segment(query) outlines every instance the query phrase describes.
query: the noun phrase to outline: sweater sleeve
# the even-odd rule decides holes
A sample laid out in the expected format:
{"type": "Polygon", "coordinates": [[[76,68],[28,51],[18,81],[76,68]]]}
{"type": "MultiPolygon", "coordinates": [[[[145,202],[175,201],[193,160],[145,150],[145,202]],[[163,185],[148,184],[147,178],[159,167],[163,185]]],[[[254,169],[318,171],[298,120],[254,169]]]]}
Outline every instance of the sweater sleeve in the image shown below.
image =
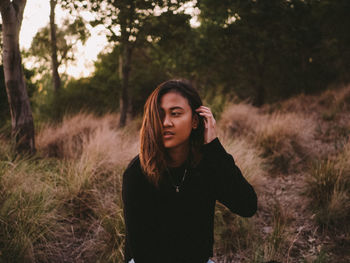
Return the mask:
{"type": "Polygon", "coordinates": [[[127,238],[128,245],[132,256],[135,262],[138,263],[160,262],[155,251],[159,249],[160,243],[155,234],[157,231],[157,224],[152,211],[154,204],[147,189],[149,189],[140,175],[137,167],[131,167],[133,166],[127,168],[123,175],[122,196],[124,208],[124,215],[127,238]]]}
{"type": "Polygon", "coordinates": [[[210,166],[210,170],[214,172],[213,177],[214,175],[214,194],[217,200],[229,208],[232,212],[244,217],[249,217],[255,214],[257,207],[257,196],[253,188],[243,176],[239,168],[235,164],[233,157],[228,153],[226,151],[217,137],[213,141],[203,146],[203,155],[204,163],[210,166]]]}

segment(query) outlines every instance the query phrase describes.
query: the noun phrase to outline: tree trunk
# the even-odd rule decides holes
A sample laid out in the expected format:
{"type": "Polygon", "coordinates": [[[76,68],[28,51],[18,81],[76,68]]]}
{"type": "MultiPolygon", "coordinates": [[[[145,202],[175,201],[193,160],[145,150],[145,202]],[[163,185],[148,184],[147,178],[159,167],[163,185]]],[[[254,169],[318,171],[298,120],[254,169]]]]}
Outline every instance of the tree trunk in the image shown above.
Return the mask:
{"type": "Polygon", "coordinates": [[[119,126],[120,128],[125,126],[129,109],[129,96],[128,91],[129,87],[129,78],[131,66],[131,61],[132,49],[129,44],[130,43],[126,43],[122,46],[121,55],[120,53],[119,68],[120,66],[119,72],[121,80],[122,94],[120,101],[120,117],[119,126]]]}
{"type": "Polygon", "coordinates": [[[265,97],[266,93],[264,79],[266,62],[265,55],[262,60],[261,62],[257,57],[256,60],[256,74],[255,78],[257,79],[255,82],[255,95],[253,101],[253,105],[259,107],[261,107],[265,102],[265,97]]]}
{"type": "Polygon", "coordinates": [[[12,136],[15,140],[17,153],[24,153],[35,154],[34,128],[33,119],[24,77],[19,46],[19,34],[23,17],[23,12],[26,4],[26,0],[0,0],[0,8],[3,26],[3,61],[5,82],[12,122],[12,136]]]}
{"type": "Polygon", "coordinates": [[[265,89],[263,84],[260,79],[260,81],[256,88],[256,95],[255,99],[253,103],[254,106],[261,107],[265,102],[265,89]]]}
{"type": "Polygon", "coordinates": [[[51,48],[52,68],[52,73],[54,85],[54,90],[56,94],[57,94],[60,89],[61,81],[60,77],[58,73],[58,65],[59,67],[57,56],[57,43],[56,34],[55,13],[55,9],[57,2],[57,0],[50,0],[50,29],[51,39],[50,44],[51,42],[51,48]]]}
{"type": "Polygon", "coordinates": [[[130,111],[131,105],[129,95],[129,77],[131,69],[131,62],[133,46],[129,39],[131,34],[126,28],[131,28],[134,22],[135,8],[135,2],[131,0],[129,4],[127,0],[120,8],[120,14],[119,12],[120,20],[120,33],[121,31],[120,39],[121,39],[120,43],[119,68],[119,73],[121,81],[122,95],[120,101],[120,117],[119,126],[120,128],[125,126],[127,120],[127,116],[130,115],[130,111]]]}

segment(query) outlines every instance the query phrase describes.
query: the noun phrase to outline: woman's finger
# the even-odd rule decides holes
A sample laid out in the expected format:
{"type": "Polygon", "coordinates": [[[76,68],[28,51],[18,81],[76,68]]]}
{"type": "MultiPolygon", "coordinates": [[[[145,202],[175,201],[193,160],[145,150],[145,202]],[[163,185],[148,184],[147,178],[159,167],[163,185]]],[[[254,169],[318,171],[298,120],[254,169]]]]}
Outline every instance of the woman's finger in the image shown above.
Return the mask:
{"type": "Polygon", "coordinates": [[[214,121],[215,121],[215,120],[212,114],[210,113],[201,112],[200,114],[199,112],[200,115],[208,119],[210,119],[214,121]]]}
{"type": "Polygon", "coordinates": [[[197,112],[202,112],[207,113],[212,115],[212,112],[210,110],[206,109],[198,109],[197,112]]]}
{"type": "Polygon", "coordinates": [[[208,128],[208,121],[205,117],[204,119],[204,124],[205,128],[208,128]]]}
{"type": "Polygon", "coordinates": [[[208,108],[199,108],[195,111],[200,112],[204,112],[212,115],[213,117],[213,115],[210,109],[208,108]]]}

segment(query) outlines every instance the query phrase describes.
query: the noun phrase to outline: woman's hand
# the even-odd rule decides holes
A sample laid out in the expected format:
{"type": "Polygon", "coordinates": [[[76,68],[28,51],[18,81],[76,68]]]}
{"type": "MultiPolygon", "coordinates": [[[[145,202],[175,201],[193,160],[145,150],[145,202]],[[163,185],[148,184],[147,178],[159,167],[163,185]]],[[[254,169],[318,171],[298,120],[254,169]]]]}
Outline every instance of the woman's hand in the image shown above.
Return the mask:
{"type": "Polygon", "coordinates": [[[196,111],[199,115],[203,117],[205,126],[204,137],[204,142],[205,144],[209,143],[217,137],[216,132],[216,122],[210,109],[210,108],[204,106],[200,106],[200,107],[196,109],[196,111]]]}

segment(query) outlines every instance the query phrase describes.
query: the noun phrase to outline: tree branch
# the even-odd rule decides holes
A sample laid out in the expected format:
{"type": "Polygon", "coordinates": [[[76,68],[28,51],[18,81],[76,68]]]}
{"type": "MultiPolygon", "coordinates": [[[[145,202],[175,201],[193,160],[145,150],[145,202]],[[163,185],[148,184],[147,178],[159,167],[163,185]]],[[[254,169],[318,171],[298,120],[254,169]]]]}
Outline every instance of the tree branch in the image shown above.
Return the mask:
{"type": "Polygon", "coordinates": [[[108,31],[109,30],[113,37],[117,39],[118,37],[113,30],[112,26],[110,25],[111,26],[107,26],[108,31]]]}

